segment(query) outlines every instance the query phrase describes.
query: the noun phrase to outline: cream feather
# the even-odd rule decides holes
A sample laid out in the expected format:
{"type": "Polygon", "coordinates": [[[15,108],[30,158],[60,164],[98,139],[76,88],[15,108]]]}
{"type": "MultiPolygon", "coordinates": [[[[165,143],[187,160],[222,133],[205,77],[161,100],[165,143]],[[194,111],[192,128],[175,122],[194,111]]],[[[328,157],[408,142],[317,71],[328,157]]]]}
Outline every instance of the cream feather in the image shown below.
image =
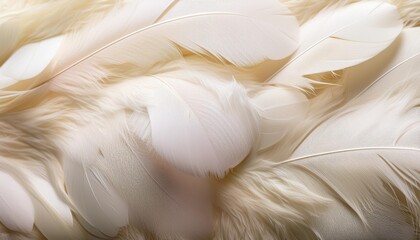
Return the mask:
{"type": "Polygon", "coordinates": [[[271,155],[270,160],[277,163],[268,163],[263,159],[267,156],[260,154],[236,168],[234,173],[221,182],[218,192],[221,198],[217,203],[221,210],[216,221],[216,238],[222,239],[231,234],[237,239],[252,239],[256,237],[270,239],[310,238],[335,239],[370,239],[379,237],[383,239],[417,239],[416,227],[419,222],[419,166],[420,152],[419,145],[418,82],[418,75],[403,79],[397,85],[385,78],[380,80],[393,84],[392,88],[378,96],[376,91],[366,91],[362,96],[366,101],[359,102],[356,107],[352,104],[345,105],[329,119],[316,126],[287,160],[271,155]],[[299,213],[305,216],[304,221],[292,215],[285,219],[279,216],[293,214],[296,206],[300,209],[299,213]],[[303,185],[293,188],[296,192],[283,195],[295,183],[303,185]],[[277,209],[288,209],[287,213],[278,214],[277,209]],[[244,204],[236,196],[251,201],[244,204]],[[274,229],[280,231],[287,225],[285,232],[270,232],[274,229]],[[384,225],[392,227],[392,231],[384,230],[384,225]],[[305,196],[294,198],[303,191],[305,196]],[[265,219],[273,219],[267,223],[265,219]]]}
{"type": "Polygon", "coordinates": [[[92,19],[99,17],[115,5],[117,1],[111,0],[94,0],[90,1],[80,0],[75,0],[70,2],[62,1],[26,1],[19,0],[15,1],[2,1],[0,8],[0,41],[2,45],[0,52],[0,65],[18,48],[30,43],[37,42],[63,34],[67,32],[74,31],[85,25],[92,19]]]}
{"type": "Polygon", "coordinates": [[[0,222],[9,229],[14,231],[25,232],[27,233],[32,231],[35,216],[34,212],[34,208],[31,200],[26,190],[22,187],[20,183],[14,179],[11,175],[4,171],[0,171],[0,222]]]}
{"type": "MultiPolygon", "coordinates": [[[[253,1],[128,1],[123,5],[117,5],[104,18],[100,13],[109,8],[110,0],[48,2],[43,0],[24,0],[11,4],[17,8],[3,15],[4,3],[0,3],[0,36],[0,55],[2,84],[0,115],[0,239],[109,239],[117,236],[124,239],[197,239],[213,237],[221,239],[415,239],[419,218],[419,165],[420,153],[418,45],[419,30],[415,28],[403,29],[395,6],[375,1],[364,1],[344,6],[349,0],[336,5],[319,0],[319,6],[331,5],[311,18],[302,26],[299,48],[272,80],[261,85],[261,78],[283,63],[270,61],[286,57],[297,48],[297,23],[292,14],[275,0],[253,1]],[[341,76],[336,86],[325,85],[306,95],[300,89],[317,87],[312,85],[325,72],[336,74],[338,69],[341,76]],[[215,175],[219,179],[210,182],[206,175],[215,175]],[[213,200],[211,186],[215,187],[216,196],[213,200]],[[37,61],[30,61],[29,55],[36,56],[37,61]]],[[[415,18],[415,14],[403,18],[406,23],[415,18]]]]}
{"type": "Polygon", "coordinates": [[[210,197],[210,186],[208,180],[203,178],[192,177],[179,171],[168,164],[155,153],[147,138],[141,139],[141,134],[146,138],[151,127],[143,127],[137,131],[135,135],[130,134],[132,128],[139,126],[140,121],[148,124],[149,120],[141,117],[138,113],[132,115],[127,122],[127,133],[122,136],[122,145],[117,145],[119,152],[109,148],[104,150],[104,155],[108,156],[102,164],[102,168],[128,204],[130,211],[130,224],[139,228],[145,227],[161,236],[181,236],[187,238],[206,238],[211,235],[212,223],[212,215],[210,197]],[[112,161],[112,158],[122,158],[126,161],[112,161]],[[125,174],[121,178],[121,172],[125,174]]]}
{"type": "Polygon", "coordinates": [[[259,150],[267,149],[277,143],[286,136],[290,129],[294,127],[297,122],[304,120],[308,112],[309,102],[306,96],[299,90],[289,88],[273,87],[267,87],[263,89],[258,89],[256,93],[251,96],[251,100],[260,117],[260,143],[259,150]]]}
{"type": "Polygon", "coordinates": [[[305,23],[301,28],[301,39],[298,50],[293,55],[290,61],[283,66],[277,73],[272,76],[269,82],[275,84],[282,84],[294,86],[300,88],[307,88],[312,89],[310,75],[325,72],[329,72],[338,70],[353,66],[365,61],[376,55],[390,45],[398,35],[402,28],[402,23],[395,7],[387,3],[376,1],[363,1],[340,7],[331,7],[324,10],[319,13],[313,18],[305,23]]]}
{"type": "MultiPolygon", "coordinates": [[[[417,197],[419,190],[419,174],[418,170],[420,153],[419,149],[391,148],[370,148],[352,149],[328,152],[300,157],[284,163],[284,171],[290,171],[306,185],[311,186],[312,191],[326,197],[334,198],[337,203],[341,201],[346,205],[345,209],[350,210],[338,216],[330,212],[320,217],[320,219],[334,219],[339,222],[355,213],[358,217],[351,221],[363,223],[353,230],[359,235],[366,231],[369,236],[374,236],[386,239],[415,239],[415,227],[418,223],[419,202],[417,197]],[[393,231],[382,231],[383,225],[399,226],[393,231]]],[[[340,232],[326,225],[314,225],[321,235],[332,236],[340,236],[340,232]]],[[[348,236],[343,238],[351,237],[351,232],[348,236]]]]}
{"type": "Polygon", "coordinates": [[[151,137],[154,148],[167,160],[176,166],[193,174],[204,175],[211,173],[221,177],[229,169],[234,167],[248,155],[253,147],[257,132],[257,121],[243,90],[236,82],[229,83],[227,78],[225,83],[208,74],[193,73],[188,78],[188,72],[183,71],[184,79],[192,79],[187,82],[176,78],[156,76],[152,81],[156,82],[156,87],[151,94],[158,97],[152,98],[148,110],[151,127],[151,137]]]}
{"type": "MultiPolygon", "coordinates": [[[[128,224],[128,209],[125,202],[121,198],[103,174],[95,165],[100,159],[100,150],[106,138],[101,134],[100,130],[89,128],[85,128],[78,133],[68,137],[67,143],[62,147],[65,151],[63,167],[67,190],[71,199],[77,207],[77,211],[87,223],[91,225],[106,236],[115,236],[119,228],[128,224]]],[[[108,136],[112,133],[109,131],[108,136]]]]}
{"type": "Polygon", "coordinates": [[[346,89],[346,100],[350,100],[353,98],[357,98],[352,102],[357,103],[371,99],[380,94],[399,85],[404,84],[403,82],[411,79],[411,77],[419,74],[419,68],[415,67],[420,64],[420,41],[418,37],[420,34],[420,27],[404,29],[398,39],[387,49],[382,53],[361,65],[349,69],[345,77],[344,82],[346,89]]]}
{"type": "Polygon", "coordinates": [[[64,37],[56,37],[35,43],[31,43],[24,46],[19,49],[10,56],[4,64],[0,68],[0,77],[2,80],[0,84],[0,89],[3,89],[16,83],[22,80],[33,78],[39,74],[49,65],[53,58],[57,53],[59,47],[64,37]]]}
{"type": "Polygon", "coordinates": [[[416,239],[419,214],[419,165],[420,153],[419,149],[418,78],[416,63],[418,32],[414,29],[407,29],[391,47],[372,59],[358,66],[348,69],[344,78],[346,97],[345,102],[354,99],[336,111],[342,97],[342,87],[333,87],[323,91],[321,95],[309,100],[309,109],[307,117],[296,126],[295,134],[301,133],[302,138],[287,139],[295,135],[288,135],[285,140],[281,141],[275,154],[261,154],[260,158],[269,159],[280,162],[273,164],[263,163],[258,157],[237,168],[235,174],[223,181],[220,187],[220,193],[223,200],[219,201],[221,212],[216,223],[218,227],[216,235],[219,240],[231,234],[238,239],[252,239],[258,236],[265,239],[315,238],[328,239],[416,239]],[[312,212],[305,209],[307,205],[286,196],[277,197],[290,186],[281,182],[282,179],[299,182],[307,195],[303,198],[311,204],[324,204],[320,197],[332,200],[324,209],[320,206],[312,212]],[[290,222],[280,218],[274,209],[285,207],[292,213],[295,206],[300,206],[302,214],[307,214],[305,220],[295,220],[304,226],[288,226],[286,233],[269,233],[273,229],[280,229],[290,222]],[[242,199],[253,199],[262,195],[266,199],[278,199],[275,203],[263,205],[261,201],[248,203],[245,207],[235,199],[243,193],[242,199]],[[276,182],[276,186],[269,181],[260,182],[259,187],[247,188],[262,177],[276,182]],[[291,158],[287,155],[297,142],[299,146],[294,152],[291,158]],[[268,177],[267,168],[279,175],[268,177]],[[391,231],[386,230],[383,226],[393,226],[391,231]],[[268,224],[263,219],[272,219],[268,224]],[[227,199],[234,202],[227,203],[227,199]],[[290,159],[284,162],[285,157],[290,159]]]}
{"type": "MultiPolygon", "coordinates": [[[[319,193],[324,192],[326,188],[333,192],[326,194],[347,204],[347,208],[356,213],[363,225],[368,226],[373,234],[388,239],[416,239],[414,226],[418,225],[420,208],[418,196],[419,190],[420,155],[419,144],[420,128],[419,123],[420,117],[418,113],[419,87],[418,81],[419,75],[409,71],[398,83],[393,83],[397,78],[390,72],[397,71],[392,64],[382,70],[388,74],[379,78],[376,84],[370,86],[368,91],[364,92],[358,97],[365,100],[350,102],[337,111],[332,117],[318,126],[309,134],[292,155],[293,160],[285,161],[284,165],[297,165],[304,168],[304,175],[309,174],[308,184],[314,181],[320,184],[312,189],[323,189],[319,193]],[[381,229],[383,224],[393,224],[400,225],[399,231],[389,232],[387,236],[381,229]],[[383,92],[385,84],[392,87],[383,92]]],[[[338,218],[330,213],[324,218],[338,218]]],[[[327,224],[319,227],[325,232],[327,224]]],[[[396,56],[397,63],[400,58],[396,56]]]]}
{"type": "Polygon", "coordinates": [[[60,198],[53,186],[45,179],[32,173],[28,172],[27,175],[31,183],[36,194],[31,198],[35,209],[35,225],[44,236],[48,239],[65,239],[86,238],[86,235],[77,221],[73,218],[71,210],[68,204],[60,198]]]}
{"type": "Polygon", "coordinates": [[[2,23],[0,26],[0,42],[2,43],[2,47],[0,50],[0,62],[3,63],[3,62],[6,57],[14,48],[17,43],[18,39],[18,32],[14,25],[9,23],[2,23]]]}
{"type": "Polygon", "coordinates": [[[102,77],[107,77],[104,65],[131,63],[145,69],[160,61],[177,56],[178,51],[173,42],[191,51],[205,54],[209,53],[218,58],[225,59],[240,66],[252,65],[267,59],[278,59],[286,57],[295,49],[297,36],[297,22],[289,13],[287,9],[274,0],[265,0],[257,3],[252,1],[246,4],[234,2],[225,2],[213,1],[210,10],[204,6],[188,1],[173,2],[168,0],[160,4],[150,1],[128,3],[124,9],[117,10],[101,21],[83,31],[67,37],[59,49],[59,54],[55,56],[53,65],[44,71],[44,73],[34,79],[27,80],[25,84],[21,83],[21,88],[25,89],[33,87],[54,77],[65,78],[78,76],[82,78],[91,75],[95,76],[92,71],[102,77]],[[219,41],[210,41],[206,34],[210,31],[221,31],[212,35],[218,37],[219,41]],[[267,47],[256,49],[252,51],[254,44],[267,47]],[[224,28],[219,28],[220,24],[224,24],[224,28]],[[151,47],[154,51],[150,52],[151,47]]]}
{"type": "MultiPolygon", "coordinates": [[[[64,165],[65,176],[69,195],[76,206],[82,225],[93,235],[105,238],[115,236],[119,227],[127,225],[129,220],[131,225],[158,231],[162,234],[175,234],[185,236],[197,236],[208,235],[211,228],[211,221],[210,202],[202,194],[209,195],[208,184],[205,179],[195,179],[179,172],[168,165],[155,154],[149,143],[150,128],[148,118],[139,113],[133,113],[127,116],[121,112],[116,112],[114,117],[92,123],[83,124],[84,132],[90,136],[88,142],[83,142],[86,138],[72,132],[59,148],[72,149],[82,153],[75,157],[71,150],[66,155],[64,165]],[[89,151],[82,151],[88,146],[89,151]],[[85,184],[87,180],[92,184],[85,184]]],[[[131,81],[138,84],[144,88],[143,82],[131,81]]],[[[111,93],[115,96],[115,88],[111,93]]]]}

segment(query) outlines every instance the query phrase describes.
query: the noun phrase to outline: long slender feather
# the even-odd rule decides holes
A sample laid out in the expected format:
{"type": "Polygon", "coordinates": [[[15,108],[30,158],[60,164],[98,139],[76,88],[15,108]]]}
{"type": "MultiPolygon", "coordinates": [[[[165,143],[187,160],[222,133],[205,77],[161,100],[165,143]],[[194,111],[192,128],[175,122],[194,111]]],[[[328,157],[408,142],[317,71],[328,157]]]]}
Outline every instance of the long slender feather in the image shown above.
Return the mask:
{"type": "Polygon", "coordinates": [[[307,77],[308,75],[339,70],[356,65],[369,59],[376,55],[390,45],[398,35],[402,28],[402,23],[400,19],[396,8],[389,4],[377,1],[363,1],[340,7],[331,7],[319,13],[313,18],[304,24],[301,29],[301,39],[299,47],[292,57],[290,61],[280,69],[277,73],[273,75],[269,81],[271,83],[290,85],[300,88],[311,88],[311,80],[307,77]]]}
{"type": "Polygon", "coordinates": [[[100,144],[106,139],[95,129],[86,128],[77,135],[70,138],[65,146],[66,155],[64,157],[64,162],[63,167],[67,190],[71,199],[77,207],[77,211],[84,219],[88,223],[107,236],[115,236],[119,228],[128,224],[128,210],[126,205],[109,182],[94,164],[100,159],[100,144]],[[104,139],[97,139],[102,137],[104,139]]]}
{"type": "Polygon", "coordinates": [[[32,196],[32,200],[35,210],[35,225],[44,236],[49,239],[65,239],[86,238],[86,234],[77,221],[73,218],[71,210],[67,203],[61,200],[51,183],[39,176],[37,176],[32,173],[28,172],[27,175],[30,180],[34,190],[37,194],[32,196]]]}
{"type": "MultiPolygon", "coordinates": [[[[296,158],[282,163],[284,170],[292,172],[301,179],[304,184],[312,186],[312,190],[321,195],[343,201],[352,211],[346,214],[355,213],[373,236],[381,236],[386,239],[415,239],[414,225],[418,224],[420,207],[418,199],[420,173],[419,168],[420,149],[398,148],[361,148],[329,152],[296,158]],[[383,224],[399,226],[397,231],[382,231],[383,224]],[[402,193],[399,196],[396,192],[402,193]]],[[[340,236],[340,231],[328,230],[328,226],[323,219],[324,225],[320,224],[315,225],[321,235],[332,236],[340,236]]],[[[347,215],[337,216],[333,213],[328,213],[320,218],[322,219],[335,218],[338,222],[347,215]]],[[[355,229],[358,234],[365,232],[363,226],[355,229]]]]}
{"type": "MultiPolygon", "coordinates": [[[[335,112],[333,116],[316,127],[304,140],[292,155],[293,160],[289,160],[283,164],[296,164],[304,169],[300,175],[302,180],[319,182],[313,189],[319,189],[319,193],[330,192],[325,194],[344,202],[346,206],[342,206],[343,211],[351,210],[342,216],[344,220],[346,215],[357,214],[363,226],[368,226],[375,236],[382,236],[389,239],[401,238],[408,239],[416,239],[415,227],[419,223],[420,209],[418,197],[420,165],[418,161],[420,154],[419,138],[420,130],[420,116],[418,112],[419,87],[418,74],[403,71],[402,79],[392,74],[384,75],[380,72],[390,73],[389,69],[395,69],[392,60],[390,65],[383,68],[376,73],[380,76],[374,84],[368,85],[369,89],[361,94],[356,100],[363,98],[363,101],[350,102],[335,112]],[[380,229],[383,224],[390,224],[398,227],[399,231],[385,233],[380,229]],[[385,90],[386,85],[393,86],[385,90]],[[306,180],[303,176],[310,176],[306,180]],[[400,80],[395,83],[391,80],[400,80]]],[[[325,222],[317,226],[321,232],[329,231],[325,222]]],[[[336,218],[330,211],[324,218],[336,218]]],[[[400,64],[401,56],[395,55],[395,61],[400,64]]],[[[411,36],[411,40],[417,41],[416,34],[411,36]]],[[[412,67],[408,64],[406,71],[412,67]]]]}
{"type": "Polygon", "coordinates": [[[403,29],[399,38],[386,50],[382,53],[368,61],[358,66],[348,69],[347,74],[344,80],[347,93],[346,96],[347,100],[355,99],[353,104],[370,99],[378,95],[403,83],[419,73],[419,68],[415,67],[420,64],[420,41],[418,37],[420,34],[420,27],[403,29]],[[363,97],[365,96],[370,98],[363,97]]]}
{"type": "Polygon", "coordinates": [[[285,57],[295,49],[297,36],[297,22],[289,13],[287,9],[274,0],[265,0],[257,3],[252,1],[245,4],[231,1],[227,2],[214,1],[210,10],[202,6],[191,1],[180,1],[171,5],[172,0],[159,4],[149,1],[131,3],[125,8],[106,18],[101,22],[77,34],[69,36],[59,49],[60,54],[55,57],[53,67],[36,78],[28,80],[25,88],[31,88],[54,77],[81,76],[92,68],[102,69],[104,65],[128,63],[132,63],[142,68],[147,68],[168,56],[177,56],[178,50],[171,44],[175,43],[194,52],[205,54],[209,53],[219,58],[225,59],[240,66],[249,66],[267,59],[277,59],[285,57]],[[218,37],[218,41],[209,40],[208,32],[218,37]],[[254,44],[262,47],[252,51],[254,44]],[[219,28],[222,23],[225,28],[219,28]],[[150,52],[151,47],[154,51],[150,52]]]}

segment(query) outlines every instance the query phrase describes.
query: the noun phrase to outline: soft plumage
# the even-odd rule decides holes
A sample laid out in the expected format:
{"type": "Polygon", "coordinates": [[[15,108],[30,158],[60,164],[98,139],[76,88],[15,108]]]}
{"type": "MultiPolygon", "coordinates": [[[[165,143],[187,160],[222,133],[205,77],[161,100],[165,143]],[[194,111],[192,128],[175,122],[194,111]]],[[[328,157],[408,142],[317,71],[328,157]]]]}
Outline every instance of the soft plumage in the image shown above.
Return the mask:
{"type": "Polygon", "coordinates": [[[235,1],[151,0],[114,2],[109,0],[69,1],[20,0],[0,2],[0,181],[0,239],[417,239],[419,235],[420,209],[419,197],[420,161],[419,63],[420,15],[418,0],[390,1],[319,1],[257,0],[235,1]]]}

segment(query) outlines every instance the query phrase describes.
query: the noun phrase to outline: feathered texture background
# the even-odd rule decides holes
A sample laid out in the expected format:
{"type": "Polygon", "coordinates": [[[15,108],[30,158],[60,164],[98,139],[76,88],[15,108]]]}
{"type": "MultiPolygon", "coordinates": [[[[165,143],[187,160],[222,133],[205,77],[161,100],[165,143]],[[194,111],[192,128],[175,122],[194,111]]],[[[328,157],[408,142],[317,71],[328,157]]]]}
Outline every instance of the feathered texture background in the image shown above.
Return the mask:
{"type": "Polygon", "coordinates": [[[325,0],[154,0],[124,1],[102,0],[4,0],[0,5],[0,239],[345,239],[420,239],[420,223],[420,0],[369,1],[325,0]]]}

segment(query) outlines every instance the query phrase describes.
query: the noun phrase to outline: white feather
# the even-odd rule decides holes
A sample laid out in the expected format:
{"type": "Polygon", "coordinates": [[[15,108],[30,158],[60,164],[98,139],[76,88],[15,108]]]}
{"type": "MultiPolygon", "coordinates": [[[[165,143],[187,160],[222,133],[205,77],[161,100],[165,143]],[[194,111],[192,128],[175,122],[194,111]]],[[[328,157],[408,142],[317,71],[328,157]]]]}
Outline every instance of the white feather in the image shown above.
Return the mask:
{"type": "Polygon", "coordinates": [[[74,135],[70,136],[63,148],[65,152],[63,168],[67,191],[71,199],[77,208],[78,213],[83,217],[85,221],[107,236],[115,236],[118,232],[119,228],[128,224],[128,211],[127,206],[95,164],[100,160],[100,144],[106,139],[95,129],[84,128],[73,133],[74,135]]]}
{"type": "Polygon", "coordinates": [[[0,222],[5,226],[11,230],[16,231],[25,232],[27,233],[32,231],[35,216],[34,212],[34,208],[31,199],[28,194],[26,190],[22,187],[20,183],[15,180],[11,175],[5,172],[0,171],[0,222]]]}
{"type": "MultiPolygon", "coordinates": [[[[179,168],[194,174],[203,175],[210,173],[221,176],[229,169],[235,166],[249,154],[256,138],[257,128],[256,120],[253,112],[249,110],[250,106],[243,89],[236,83],[223,82],[208,74],[194,72],[190,81],[167,77],[156,76],[152,81],[156,83],[152,93],[154,97],[148,108],[151,126],[151,137],[154,148],[167,160],[179,168]]],[[[184,79],[191,78],[186,71],[184,79]]]]}
{"type": "Polygon", "coordinates": [[[31,179],[31,183],[33,184],[35,191],[37,191],[43,199],[42,200],[44,201],[62,217],[63,221],[70,225],[74,224],[73,223],[73,219],[70,208],[69,208],[67,204],[62,201],[58,196],[54,189],[49,182],[42,178],[38,176],[34,175],[32,175],[31,179]]]}
{"type": "MultiPolygon", "coordinates": [[[[67,189],[70,197],[76,206],[76,211],[83,226],[93,235],[105,238],[115,235],[120,227],[125,226],[129,221],[130,225],[155,231],[160,234],[174,234],[191,237],[208,236],[211,230],[211,205],[208,197],[209,191],[207,180],[192,177],[184,174],[163,161],[152,149],[150,143],[150,128],[147,112],[135,112],[127,115],[121,111],[117,111],[103,119],[88,122],[77,127],[78,131],[71,132],[62,147],[67,146],[64,162],[64,169],[67,189]],[[81,131],[87,134],[87,138],[83,133],[78,136],[81,131]]],[[[132,90],[138,86],[144,87],[144,81],[128,81],[119,87],[128,87],[132,90]]],[[[108,93],[115,97],[121,89],[114,88],[108,93]]]]}
{"type": "Polygon", "coordinates": [[[346,96],[347,100],[354,99],[352,104],[363,102],[373,98],[390,89],[394,88],[419,74],[420,70],[417,66],[420,66],[420,27],[404,29],[398,39],[387,49],[379,55],[360,65],[348,69],[345,79],[345,83],[347,94],[346,96]]]}
{"type": "Polygon", "coordinates": [[[84,232],[78,222],[73,220],[72,212],[67,204],[61,200],[50,182],[41,177],[29,172],[26,175],[30,180],[32,187],[36,194],[31,195],[35,210],[35,225],[44,236],[49,239],[78,239],[85,238],[84,232]]]}
{"type": "Polygon", "coordinates": [[[378,237],[382,239],[415,239],[415,227],[418,223],[420,207],[418,197],[419,183],[420,149],[414,149],[395,147],[388,148],[375,148],[345,149],[299,157],[282,163],[278,166],[289,172],[293,179],[297,178],[317,194],[334,199],[335,203],[328,206],[334,210],[338,204],[344,207],[339,211],[328,211],[314,219],[314,229],[324,238],[332,238],[339,237],[347,240],[350,236],[364,236],[363,239],[367,238],[378,237]],[[394,230],[390,231],[382,229],[385,224],[394,230]],[[339,229],[340,224],[347,223],[344,230],[339,229]],[[346,228],[353,229],[354,232],[346,232],[346,228]]]}
{"type": "Polygon", "coordinates": [[[268,148],[277,143],[286,136],[290,129],[294,127],[296,123],[305,119],[309,106],[309,102],[306,96],[298,90],[294,89],[275,87],[269,87],[259,90],[251,99],[252,103],[256,109],[260,117],[260,144],[259,148],[260,150],[268,148]]]}
{"type": "Polygon", "coordinates": [[[20,48],[10,56],[7,60],[0,68],[0,89],[8,87],[22,80],[33,78],[39,74],[49,65],[53,58],[56,54],[63,39],[63,37],[55,37],[49,39],[38,42],[25,45],[20,48]]]}
{"type": "Polygon", "coordinates": [[[295,152],[294,156],[310,154],[321,151],[329,151],[342,148],[369,147],[401,146],[401,142],[406,146],[420,148],[420,141],[414,139],[410,142],[404,141],[405,136],[420,134],[419,124],[420,118],[418,104],[420,84],[418,80],[420,75],[416,63],[420,62],[418,43],[419,29],[412,29],[403,32],[401,39],[405,44],[398,48],[397,52],[389,63],[375,68],[370,66],[375,63],[380,64],[374,59],[350,71],[347,81],[355,80],[359,81],[359,77],[370,70],[375,70],[376,74],[369,73],[373,80],[365,82],[368,87],[352,100],[336,111],[333,116],[316,128],[305,140],[295,152]]]}
{"type": "Polygon", "coordinates": [[[144,113],[133,113],[127,124],[127,132],[116,137],[102,148],[104,157],[101,163],[101,168],[115,186],[117,190],[126,202],[130,210],[129,213],[130,225],[140,228],[146,228],[151,230],[159,236],[181,236],[193,239],[210,237],[212,226],[212,209],[209,197],[210,191],[208,179],[193,177],[183,173],[161,159],[154,151],[150,144],[150,140],[143,140],[138,137],[150,132],[149,119],[141,117],[144,113]],[[130,130],[144,124],[149,126],[132,134],[130,130]]]}
{"type": "MultiPolygon", "coordinates": [[[[374,236],[381,236],[386,239],[415,239],[415,231],[414,226],[418,225],[420,209],[418,195],[420,172],[420,118],[418,105],[419,95],[419,74],[412,76],[413,72],[404,72],[403,76],[396,76],[392,74],[382,76],[379,70],[380,79],[365,92],[359,96],[363,101],[350,102],[335,112],[333,116],[312,130],[292,155],[293,159],[282,163],[286,165],[295,165],[299,169],[305,169],[297,176],[308,185],[316,183],[313,189],[332,198],[345,203],[342,207],[346,213],[336,216],[332,211],[323,216],[324,219],[334,218],[338,221],[349,221],[351,214],[357,214],[360,227],[367,226],[374,236]],[[384,224],[395,226],[399,231],[387,232],[380,230],[384,224]],[[384,86],[389,84],[393,87],[385,90],[384,86]],[[385,85],[381,85],[382,80],[385,85]]],[[[336,231],[328,226],[324,220],[324,224],[316,226],[323,232],[336,231]]],[[[392,64],[381,71],[389,73],[394,69],[392,64]]]]}
{"type": "Polygon", "coordinates": [[[180,56],[174,43],[194,52],[207,55],[209,53],[218,58],[227,60],[240,66],[250,66],[268,59],[280,59],[286,57],[296,48],[297,30],[297,22],[287,9],[275,0],[267,0],[256,2],[250,1],[245,4],[234,1],[225,2],[215,1],[205,5],[197,4],[192,1],[163,1],[158,4],[153,0],[144,1],[128,3],[123,9],[118,9],[111,13],[108,17],[78,33],[67,36],[54,59],[54,63],[48,70],[34,79],[30,79],[30,87],[36,86],[54,77],[65,79],[70,77],[73,79],[77,76],[82,79],[92,75],[93,79],[106,76],[109,72],[103,68],[107,65],[128,63],[136,65],[143,69],[147,69],[157,62],[180,56]],[[95,77],[92,73],[93,69],[99,75],[95,77]],[[255,49],[255,45],[261,46],[255,49]],[[205,8],[211,5],[210,9],[205,8]]]}
{"type": "Polygon", "coordinates": [[[294,86],[301,88],[311,88],[311,81],[308,75],[338,70],[353,66],[369,59],[377,54],[390,45],[399,34],[403,26],[397,11],[396,7],[387,3],[376,1],[363,1],[340,7],[331,7],[319,13],[313,18],[304,24],[301,29],[301,40],[298,49],[291,58],[291,60],[272,76],[270,83],[282,84],[294,86]]]}

